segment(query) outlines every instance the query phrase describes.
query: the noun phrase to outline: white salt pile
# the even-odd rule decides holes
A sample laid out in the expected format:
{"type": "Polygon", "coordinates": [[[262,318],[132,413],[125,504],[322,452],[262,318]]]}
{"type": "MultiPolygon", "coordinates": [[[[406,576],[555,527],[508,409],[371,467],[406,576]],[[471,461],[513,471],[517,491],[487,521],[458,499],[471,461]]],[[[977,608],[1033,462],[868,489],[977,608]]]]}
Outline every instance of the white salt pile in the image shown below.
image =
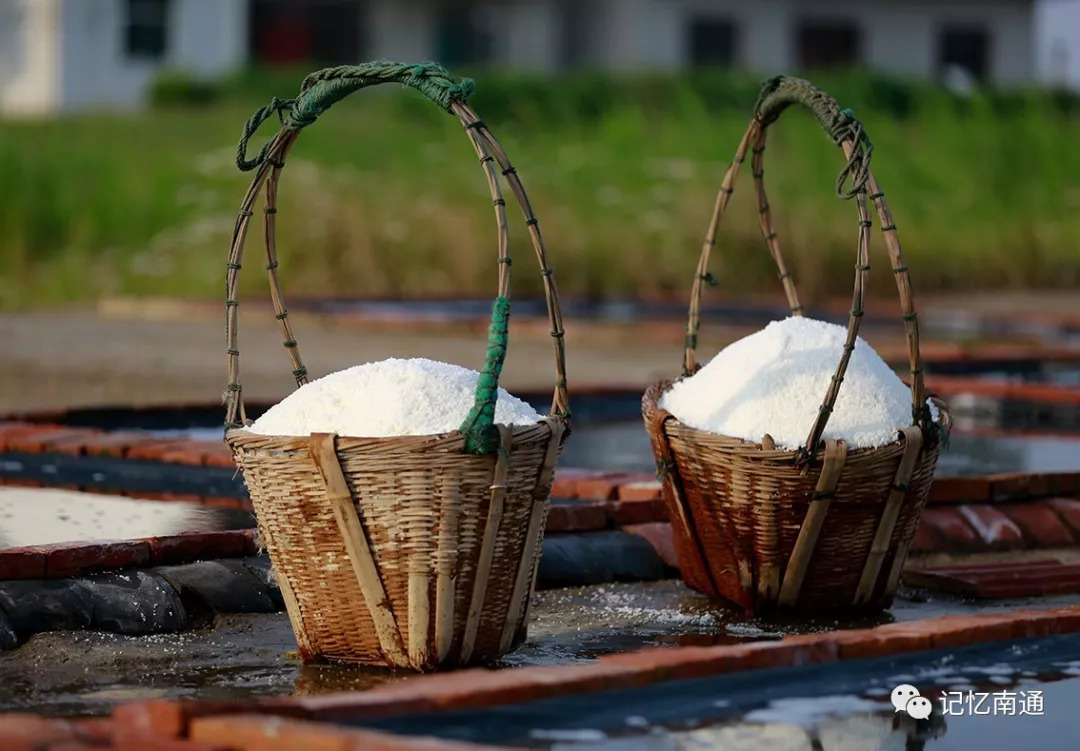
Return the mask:
{"type": "MultiPolygon", "coordinates": [[[[690,427],[759,443],[767,433],[772,436],[778,449],[794,450],[803,445],[815,420],[841,356],[847,328],[803,317],[793,317],[771,323],[762,330],[730,344],[693,376],[677,383],[660,399],[659,406],[690,427]]],[[[897,430],[911,424],[911,391],[871,347],[860,337],[856,341],[836,403],[822,438],[845,440],[851,449],[884,446],[898,439],[897,430]]],[[[937,409],[931,406],[932,415],[937,419],[937,409]]]]}
{"type": "MultiPolygon", "coordinates": [[[[256,434],[300,436],[323,432],[355,437],[383,437],[440,434],[458,429],[474,405],[478,373],[460,366],[424,359],[390,359],[356,366],[307,383],[270,409],[248,428],[256,434]]],[[[499,388],[494,421],[498,424],[523,425],[536,423],[542,418],[532,407],[499,388]]]]}

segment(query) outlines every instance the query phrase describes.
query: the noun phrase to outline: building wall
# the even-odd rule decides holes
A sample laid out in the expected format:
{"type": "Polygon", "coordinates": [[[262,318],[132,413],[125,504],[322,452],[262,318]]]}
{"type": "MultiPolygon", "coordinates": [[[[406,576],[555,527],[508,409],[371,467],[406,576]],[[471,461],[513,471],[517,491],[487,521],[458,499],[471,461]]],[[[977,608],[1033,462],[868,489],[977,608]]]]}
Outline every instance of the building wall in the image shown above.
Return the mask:
{"type": "Polygon", "coordinates": [[[155,76],[163,69],[183,70],[197,74],[217,74],[226,72],[243,63],[247,53],[247,4],[245,0],[172,0],[167,26],[166,52],[161,60],[136,59],[126,53],[124,41],[124,0],[63,0],[59,27],[62,46],[60,57],[59,108],[65,110],[105,107],[133,107],[142,103],[155,76]]]}
{"type": "Polygon", "coordinates": [[[760,72],[777,72],[797,67],[794,33],[800,19],[841,19],[854,22],[861,30],[864,62],[873,68],[923,76],[936,75],[938,33],[944,23],[983,23],[991,35],[990,78],[1004,83],[1028,80],[1033,74],[1033,2],[1002,0],[933,2],[914,0],[883,0],[855,3],[832,0],[760,0],[750,3],[739,0],[593,0],[603,4],[604,12],[596,34],[599,62],[610,68],[678,68],[690,63],[687,28],[694,16],[728,19],[738,26],[737,65],[760,72]]]}
{"type": "Polygon", "coordinates": [[[372,0],[368,3],[364,46],[372,60],[424,61],[436,57],[436,34],[435,19],[430,3],[423,0],[372,0]]]}
{"type": "MultiPolygon", "coordinates": [[[[1023,82],[1034,76],[1033,0],[944,0],[868,0],[859,4],[836,0],[658,0],[584,0],[571,4],[546,1],[557,19],[560,4],[571,17],[554,23],[588,26],[587,37],[591,43],[581,62],[609,69],[678,69],[691,64],[688,27],[694,17],[728,19],[738,27],[736,65],[765,74],[798,68],[794,37],[797,22],[802,19],[841,19],[854,21],[861,30],[864,63],[874,68],[920,76],[937,75],[938,33],[944,24],[982,23],[991,35],[990,78],[1001,83],[1023,82]]],[[[548,61],[540,66],[537,55],[529,60],[532,67],[554,68],[559,66],[557,45],[548,45],[548,61]]],[[[516,24],[524,24],[526,14],[506,15],[511,27],[506,36],[524,38],[528,29],[515,30],[516,24]]],[[[510,0],[499,5],[505,9],[540,3],[510,0]]],[[[506,54],[500,56],[501,63],[515,66],[519,61],[506,54]]],[[[1043,0],[1070,3],[1075,0],[1043,0]]]]}
{"type": "Polygon", "coordinates": [[[8,115],[39,115],[53,110],[58,99],[60,58],[58,29],[60,21],[60,0],[0,0],[0,113],[8,115]]]}
{"type": "Polygon", "coordinates": [[[1039,41],[1037,48],[1036,69],[1039,80],[1048,84],[1065,87],[1080,91],[1080,0],[1042,0],[1038,4],[1036,19],[1036,37],[1039,41]]]}

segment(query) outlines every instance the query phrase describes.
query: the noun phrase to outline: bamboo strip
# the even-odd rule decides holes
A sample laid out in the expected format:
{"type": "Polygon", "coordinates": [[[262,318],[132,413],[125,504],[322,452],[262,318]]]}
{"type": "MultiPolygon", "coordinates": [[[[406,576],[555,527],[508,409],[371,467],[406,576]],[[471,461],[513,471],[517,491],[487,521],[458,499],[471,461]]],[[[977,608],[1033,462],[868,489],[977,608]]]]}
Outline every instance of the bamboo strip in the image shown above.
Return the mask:
{"type": "Polygon", "coordinates": [[[495,542],[502,516],[510,451],[513,434],[509,426],[497,425],[501,440],[496,462],[487,518],[474,584],[470,606],[468,611],[462,645],[461,662],[468,662],[474,649],[494,554],[495,542]]]}
{"type": "Polygon", "coordinates": [[[509,650],[518,627],[524,598],[530,589],[537,548],[540,544],[541,527],[545,521],[548,509],[549,492],[541,492],[540,488],[549,488],[557,460],[565,423],[549,421],[551,435],[543,464],[539,473],[523,553],[521,557],[507,613],[500,644],[501,653],[509,650]]]}
{"type": "Polygon", "coordinates": [[[907,541],[900,545],[894,558],[891,565],[891,569],[886,583],[885,594],[890,595],[896,591],[902,575],[903,567],[907,557],[911,542],[907,541]]]}
{"type": "Polygon", "coordinates": [[[903,503],[907,496],[907,487],[923,442],[922,430],[916,426],[909,426],[901,431],[905,441],[905,448],[898,467],[897,473],[873,540],[853,602],[858,605],[868,601],[873,593],[883,561],[889,549],[896,523],[903,503]]]}
{"type": "Polygon", "coordinates": [[[436,603],[435,632],[437,660],[440,664],[446,660],[450,652],[454,637],[454,622],[457,572],[460,568],[458,541],[458,520],[461,501],[460,487],[452,482],[443,482],[441,493],[444,500],[442,504],[436,556],[436,603]]]}
{"type": "MultiPolygon", "coordinates": [[[[672,500],[677,518],[672,520],[673,524],[677,523],[690,544],[691,553],[695,558],[691,566],[706,575],[708,581],[715,593],[719,591],[709,566],[699,538],[694,527],[690,510],[681,490],[681,483],[677,479],[677,468],[665,430],[665,423],[674,417],[665,410],[657,410],[653,420],[653,432],[657,437],[657,446],[660,452],[660,458],[665,470],[662,480],[672,500]]],[[[680,568],[687,568],[687,562],[680,562],[680,568]]]]}
{"type": "Polygon", "coordinates": [[[410,661],[414,667],[427,666],[429,657],[430,607],[430,574],[427,570],[410,572],[408,586],[408,649],[410,661]]]}
{"type": "Polygon", "coordinates": [[[778,601],[782,606],[791,607],[796,605],[819,536],[847,458],[847,445],[844,441],[828,440],[826,444],[824,461],[815,491],[815,500],[811,503],[804,520],[788,563],[778,601]]]}
{"type": "Polygon", "coordinates": [[[310,442],[312,459],[326,486],[326,497],[332,508],[350,561],[367,605],[384,654],[392,663],[404,667],[409,666],[409,658],[405,652],[400,633],[368,545],[367,537],[358,516],[337,456],[335,444],[336,434],[311,434],[310,442]]]}

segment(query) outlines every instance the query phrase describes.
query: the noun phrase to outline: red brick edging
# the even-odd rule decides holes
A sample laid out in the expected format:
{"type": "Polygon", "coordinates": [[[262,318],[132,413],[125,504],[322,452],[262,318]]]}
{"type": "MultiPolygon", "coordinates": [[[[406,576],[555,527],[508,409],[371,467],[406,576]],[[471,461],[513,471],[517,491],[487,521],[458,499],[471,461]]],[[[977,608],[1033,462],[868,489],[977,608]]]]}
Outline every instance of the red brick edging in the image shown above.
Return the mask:
{"type": "Polygon", "coordinates": [[[0,580],[65,578],[104,571],[134,567],[181,564],[201,560],[236,558],[258,554],[257,532],[253,529],[207,532],[195,532],[133,540],[74,542],[0,550],[0,580]]]}

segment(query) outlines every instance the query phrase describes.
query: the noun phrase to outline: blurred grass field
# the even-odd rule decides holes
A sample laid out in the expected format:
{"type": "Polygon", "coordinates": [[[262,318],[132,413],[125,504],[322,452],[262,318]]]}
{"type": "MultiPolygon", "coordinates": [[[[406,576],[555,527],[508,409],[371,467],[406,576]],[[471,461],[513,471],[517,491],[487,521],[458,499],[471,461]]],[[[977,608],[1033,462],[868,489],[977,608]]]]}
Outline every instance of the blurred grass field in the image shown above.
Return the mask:
{"type": "MultiPolygon", "coordinates": [[[[154,108],[136,115],[88,115],[44,121],[0,121],[0,305],[8,309],[119,295],[214,298],[222,294],[225,256],[235,214],[250,179],[232,164],[240,128],[252,111],[273,96],[293,97],[305,71],[249,72],[210,88],[177,78],[159,81],[154,108]]],[[[749,118],[759,80],[720,73],[614,78],[584,74],[552,81],[478,72],[473,104],[508,150],[532,199],[564,296],[686,295],[718,183],[749,118]]],[[[855,111],[875,143],[874,166],[894,213],[917,292],[977,288],[1062,288],[1080,282],[1080,108],[1075,100],[1048,92],[984,93],[965,100],[935,87],[867,76],[817,76],[813,80],[855,111]]],[[[492,295],[496,271],[495,229],[485,181],[459,124],[412,92],[385,86],[342,101],[304,132],[291,153],[279,190],[279,250],[286,296],[383,297],[492,295]]],[[[808,115],[791,113],[771,132],[765,167],[781,247],[801,289],[810,299],[850,291],[856,229],[855,206],[835,198],[833,185],[843,159],[808,115]]],[[[723,294],[781,293],[760,233],[748,164],[721,230],[713,267],[723,294]]],[[[532,295],[540,288],[524,226],[513,209],[514,294],[532,295]]],[[[251,235],[242,285],[244,293],[263,293],[261,234],[251,235]]],[[[870,284],[887,292],[893,282],[879,237],[875,237],[870,284]]],[[[274,120],[252,139],[255,148],[272,135],[274,120]]]]}

